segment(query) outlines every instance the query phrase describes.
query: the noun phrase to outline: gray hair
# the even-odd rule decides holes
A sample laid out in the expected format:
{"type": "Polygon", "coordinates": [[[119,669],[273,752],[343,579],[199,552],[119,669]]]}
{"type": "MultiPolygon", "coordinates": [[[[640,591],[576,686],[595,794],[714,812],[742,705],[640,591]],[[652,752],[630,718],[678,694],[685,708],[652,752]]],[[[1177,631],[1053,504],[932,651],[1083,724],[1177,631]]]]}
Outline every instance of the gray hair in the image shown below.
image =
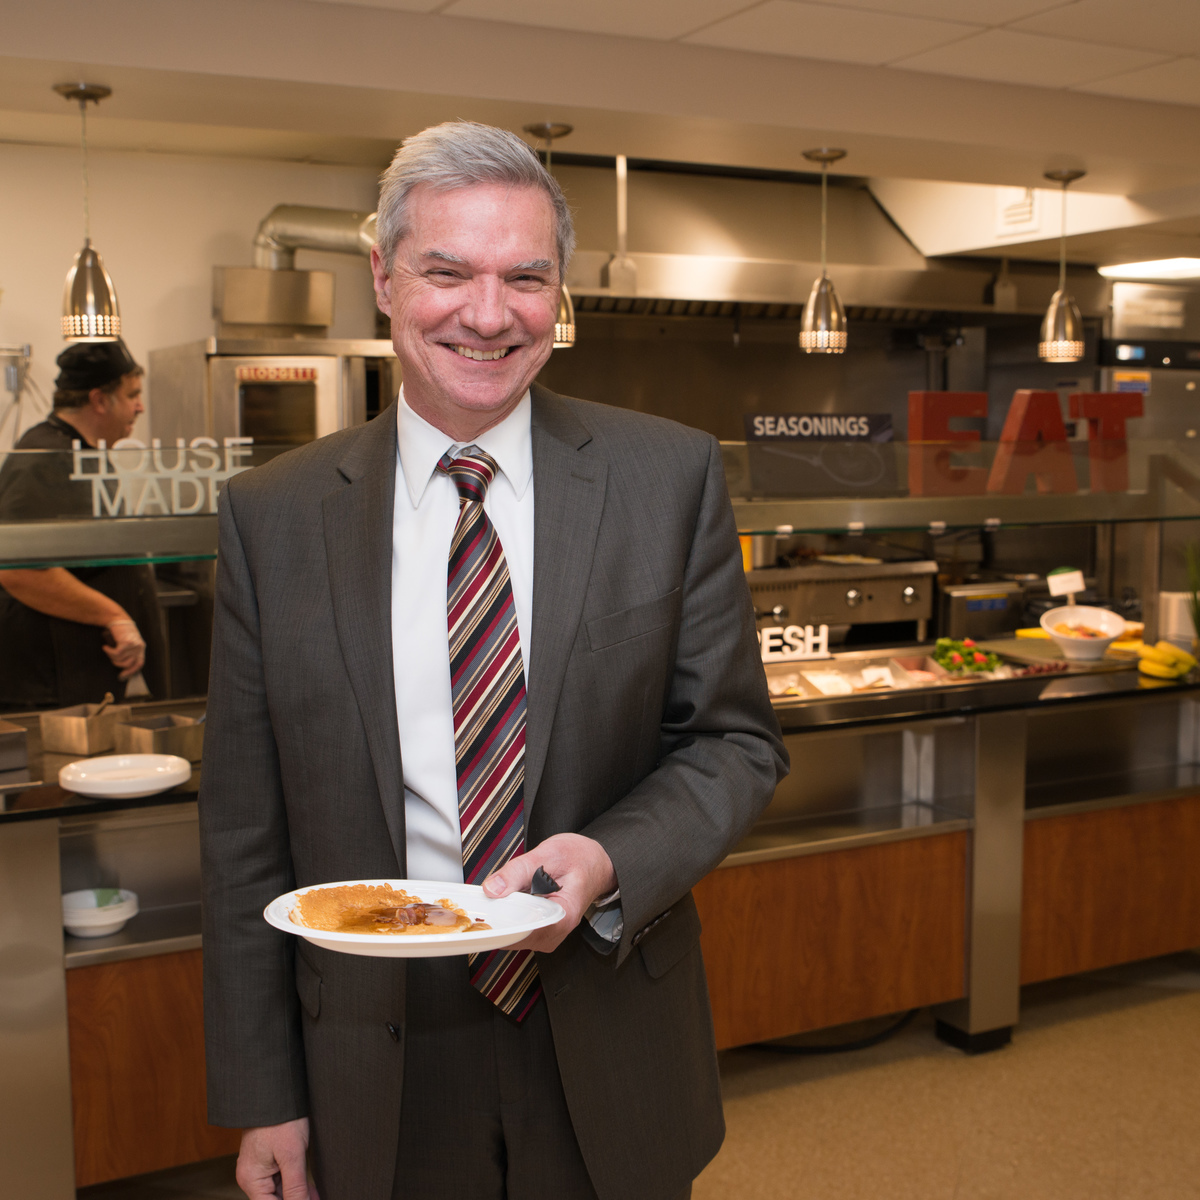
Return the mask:
{"type": "Polygon", "coordinates": [[[470,121],[455,121],[432,126],[403,141],[381,178],[381,191],[377,216],[377,243],[381,257],[390,274],[399,242],[409,233],[407,207],[409,195],[420,184],[442,192],[483,184],[499,184],[542,189],[554,208],[560,282],[564,281],[575,242],[573,218],[561,189],[526,142],[509,131],[470,121]]]}

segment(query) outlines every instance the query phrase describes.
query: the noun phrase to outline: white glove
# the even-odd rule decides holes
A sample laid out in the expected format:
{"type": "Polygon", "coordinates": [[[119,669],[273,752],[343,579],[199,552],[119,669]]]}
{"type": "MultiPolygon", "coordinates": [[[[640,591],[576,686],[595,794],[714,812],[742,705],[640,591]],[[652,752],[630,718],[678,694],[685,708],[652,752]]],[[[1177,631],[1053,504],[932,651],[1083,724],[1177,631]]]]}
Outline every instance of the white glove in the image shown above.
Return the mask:
{"type": "Polygon", "coordinates": [[[112,621],[105,627],[114,640],[114,645],[102,647],[114,665],[120,669],[119,679],[123,681],[129,679],[143,668],[145,658],[145,643],[134,621],[127,618],[120,618],[112,621]]]}

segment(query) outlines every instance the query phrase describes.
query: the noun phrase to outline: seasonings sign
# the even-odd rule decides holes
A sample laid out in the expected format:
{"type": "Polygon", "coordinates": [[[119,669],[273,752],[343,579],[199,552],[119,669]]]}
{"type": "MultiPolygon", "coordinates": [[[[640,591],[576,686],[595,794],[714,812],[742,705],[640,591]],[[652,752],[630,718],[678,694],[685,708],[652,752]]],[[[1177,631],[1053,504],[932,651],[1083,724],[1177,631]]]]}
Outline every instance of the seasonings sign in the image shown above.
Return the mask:
{"type": "Polygon", "coordinates": [[[852,441],[889,442],[894,438],[891,414],[823,414],[782,413],[745,415],[743,419],[747,441],[852,441]]]}

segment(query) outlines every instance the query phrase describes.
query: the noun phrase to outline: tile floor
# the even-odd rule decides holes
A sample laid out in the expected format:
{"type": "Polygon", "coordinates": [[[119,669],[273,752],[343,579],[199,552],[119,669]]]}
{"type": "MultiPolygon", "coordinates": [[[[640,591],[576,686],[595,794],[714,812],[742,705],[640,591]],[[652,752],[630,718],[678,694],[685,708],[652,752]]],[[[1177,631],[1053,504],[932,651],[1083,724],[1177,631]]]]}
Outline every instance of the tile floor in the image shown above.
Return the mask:
{"type": "MultiPolygon", "coordinates": [[[[924,1012],[900,1035],[867,1051],[817,1057],[781,1055],[749,1047],[721,1055],[728,1133],[723,1150],[695,1184],[694,1200],[1200,1200],[1200,952],[1191,952],[1025,988],[1021,1024],[1011,1047],[992,1054],[969,1058],[935,1040],[930,1014],[924,1012]]],[[[240,1200],[230,1158],[79,1191],[79,1200],[240,1200]]]]}

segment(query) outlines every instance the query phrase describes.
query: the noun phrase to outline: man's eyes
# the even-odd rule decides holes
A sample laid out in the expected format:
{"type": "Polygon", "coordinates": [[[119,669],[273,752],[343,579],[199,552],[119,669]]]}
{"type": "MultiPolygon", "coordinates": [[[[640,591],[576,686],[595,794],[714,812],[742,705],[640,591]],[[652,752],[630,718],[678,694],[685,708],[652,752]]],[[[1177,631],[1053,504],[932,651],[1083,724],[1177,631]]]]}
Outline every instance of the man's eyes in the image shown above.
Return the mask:
{"type": "MultiPolygon", "coordinates": [[[[533,272],[523,272],[506,277],[505,283],[524,287],[535,286],[549,286],[549,281],[546,275],[533,272]]],[[[466,280],[470,277],[462,271],[447,267],[435,267],[427,269],[424,273],[425,277],[440,280],[466,280]]]]}

